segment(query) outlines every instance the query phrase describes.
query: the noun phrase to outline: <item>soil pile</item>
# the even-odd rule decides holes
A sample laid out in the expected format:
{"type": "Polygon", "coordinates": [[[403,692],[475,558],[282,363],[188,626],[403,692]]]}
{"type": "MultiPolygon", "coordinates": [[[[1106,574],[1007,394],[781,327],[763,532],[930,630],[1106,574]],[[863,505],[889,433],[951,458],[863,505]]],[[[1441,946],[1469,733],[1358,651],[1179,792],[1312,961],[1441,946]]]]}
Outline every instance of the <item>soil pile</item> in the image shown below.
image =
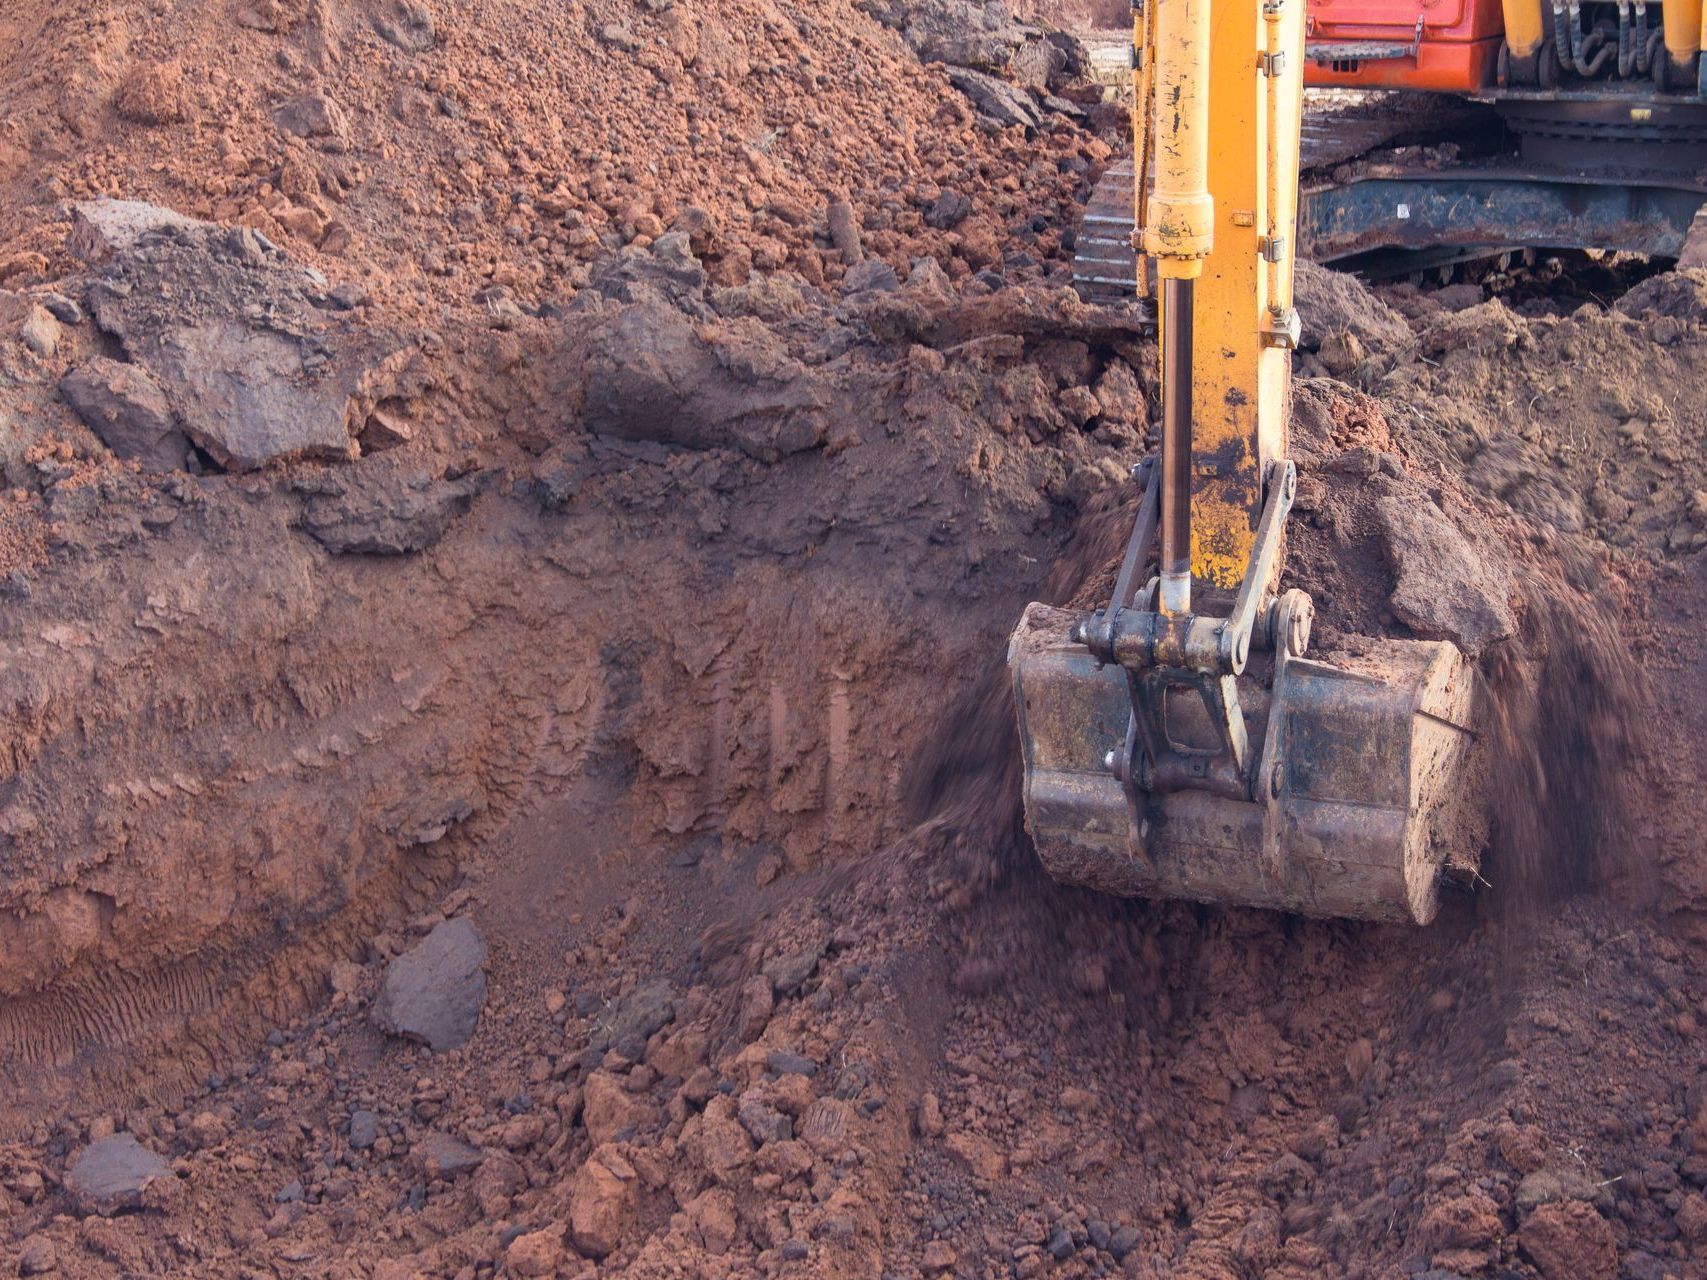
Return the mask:
{"type": "Polygon", "coordinates": [[[356,281],[394,314],[561,304],[586,285],[590,265],[623,245],[647,246],[672,226],[689,233],[714,279],[728,286],[787,266],[818,286],[882,262],[905,276],[915,258],[934,255],[951,278],[983,271],[1034,277],[1059,271],[1072,200],[1110,148],[1074,126],[1070,102],[1047,108],[1017,89],[1028,118],[998,124],[873,16],[847,1],[800,11],[747,0],[499,9],[450,0],[186,0],[134,10],[83,0],[24,9],[0,20],[9,112],[0,144],[0,284],[37,282],[63,271],[63,202],[104,195],[150,200],[188,215],[250,226],[326,272],[356,281]]]}

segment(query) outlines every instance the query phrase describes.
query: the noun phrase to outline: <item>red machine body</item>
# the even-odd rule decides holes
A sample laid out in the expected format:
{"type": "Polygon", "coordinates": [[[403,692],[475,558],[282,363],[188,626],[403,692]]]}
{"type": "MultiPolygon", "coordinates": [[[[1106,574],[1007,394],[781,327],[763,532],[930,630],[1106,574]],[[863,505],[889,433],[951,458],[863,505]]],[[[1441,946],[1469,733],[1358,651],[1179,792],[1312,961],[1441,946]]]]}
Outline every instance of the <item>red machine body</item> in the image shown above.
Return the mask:
{"type": "Polygon", "coordinates": [[[1463,93],[1478,92],[1494,86],[1504,25],[1500,0],[1309,0],[1306,34],[1305,84],[1313,87],[1402,88],[1463,93]]]}

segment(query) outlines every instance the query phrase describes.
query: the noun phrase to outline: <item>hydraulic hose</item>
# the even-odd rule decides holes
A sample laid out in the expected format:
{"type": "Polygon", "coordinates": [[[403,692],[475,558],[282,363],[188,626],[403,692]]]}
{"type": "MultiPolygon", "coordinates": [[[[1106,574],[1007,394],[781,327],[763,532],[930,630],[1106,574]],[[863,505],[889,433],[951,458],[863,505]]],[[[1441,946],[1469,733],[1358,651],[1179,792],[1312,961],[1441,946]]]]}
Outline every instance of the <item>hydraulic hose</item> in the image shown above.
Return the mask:
{"type": "Polygon", "coordinates": [[[1630,78],[1635,67],[1635,54],[1633,42],[1630,0],[1618,0],[1619,23],[1617,64],[1617,73],[1620,78],[1630,78]]]}
{"type": "Polygon", "coordinates": [[[1634,42],[1637,74],[1645,76],[1649,73],[1654,46],[1648,27],[1645,0],[1636,0],[1634,8],[1635,18],[1634,42]]]}
{"type": "Polygon", "coordinates": [[[1574,64],[1571,43],[1567,34],[1565,5],[1562,0],[1553,0],[1551,8],[1554,46],[1558,61],[1562,68],[1569,68],[1574,64]]]}
{"type": "Polygon", "coordinates": [[[1570,46],[1571,64],[1579,75],[1585,78],[1592,78],[1598,75],[1614,52],[1610,46],[1600,47],[1604,38],[1597,28],[1585,36],[1581,24],[1581,12],[1579,0],[1569,0],[1567,21],[1570,46]]]}

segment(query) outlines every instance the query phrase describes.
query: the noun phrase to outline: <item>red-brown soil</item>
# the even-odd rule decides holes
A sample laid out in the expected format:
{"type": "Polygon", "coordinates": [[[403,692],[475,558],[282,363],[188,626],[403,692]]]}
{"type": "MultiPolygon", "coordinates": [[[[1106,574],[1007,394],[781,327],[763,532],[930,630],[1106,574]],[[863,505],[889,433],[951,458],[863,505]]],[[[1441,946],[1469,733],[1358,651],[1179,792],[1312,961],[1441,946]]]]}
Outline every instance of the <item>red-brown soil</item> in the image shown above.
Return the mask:
{"type": "Polygon", "coordinates": [[[1513,632],[1486,642],[1494,847],[1463,851],[1441,920],[1421,930],[1106,898],[1050,883],[1023,840],[1001,654],[1027,600],[1094,599],[1120,546],[1153,402],[1154,346],[1141,312],[1083,306],[1061,289],[1063,231],[1108,145],[1077,126],[986,131],[946,81],[862,9],[688,3],[608,9],[435,4],[432,40],[406,11],[330,0],[125,6],[90,1],[0,15],[8,120],[0,137],[0,456],[8,491],[0,508],[0,1273],[238,1277],[738,1276],[1701,1277],[1707,1239],[1706,860],[1700,847],[1707,474],[1688,433],[1703,413],[1703,275],[1671,272],[1566,316],[1507,306],[1494,287],[1380,291],[1306,272],[1294,450],[1303,476],[1287,581],[1317,594],[1322,639],[1454,632],[1465,614],[1417,610],[1379,511],[1427,507],[1472,553],[1434,568],[1445,604],[1476,597],[1513,632]],[[202,437],[165,471],[120,461],[60,395],[61,378],[100,357],[144,368],[180,397],[173,336],[215,329],[372,372],[340,448],[245,470],[202,437]],[[450,916],[472,919],[489,947],[484,1003],[468,1043],[441,1053],[381,1031],[372,1013],[390,961],[450,916]],[[284,252],[194,229],[91,263],[69,246],[70,201],[98,191],[262,229],[284,252]],[[170,1164],[133,1212],[91,1214],[66,1176],[86,1147],[122,1131],[170,1164]],[[838,287],[853,264],[829,234],[829,199],[844,198],[899,286],[838,287]],[[303,139],[279,129],[276,107],[318,93],[332,131],[303,139]],[[37,308],[78,305],[46,355],[21,339],[37,308]],[[977,210],[951,228],[925,217],[950,185],[977,210]]]}

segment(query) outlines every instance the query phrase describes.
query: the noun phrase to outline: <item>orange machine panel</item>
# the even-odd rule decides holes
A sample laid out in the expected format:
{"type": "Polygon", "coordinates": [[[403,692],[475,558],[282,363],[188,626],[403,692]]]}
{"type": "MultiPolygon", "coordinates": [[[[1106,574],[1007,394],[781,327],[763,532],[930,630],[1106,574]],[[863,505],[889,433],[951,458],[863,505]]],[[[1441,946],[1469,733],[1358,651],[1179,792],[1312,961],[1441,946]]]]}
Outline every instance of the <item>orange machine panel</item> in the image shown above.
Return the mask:
{"type": "Polygon", "coordinates": [[[1504,27],[1500,0],[1309,0],[1306,37],[1307,55],[1304,70],[1306,85],[1326,87],[1395,87],[1467,92],[1492,86],[1504,27]]]}

